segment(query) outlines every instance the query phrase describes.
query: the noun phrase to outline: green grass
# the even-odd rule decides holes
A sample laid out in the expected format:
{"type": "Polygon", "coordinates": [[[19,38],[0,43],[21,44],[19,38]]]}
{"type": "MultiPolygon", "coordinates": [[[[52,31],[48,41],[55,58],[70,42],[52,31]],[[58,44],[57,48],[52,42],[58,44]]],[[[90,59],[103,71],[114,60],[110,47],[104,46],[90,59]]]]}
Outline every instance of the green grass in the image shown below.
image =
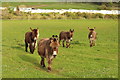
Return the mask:
{"type": "Polygon", "coordinates": [[[95,10],[98,9],[99,6],[91,3],[70,3],[56,2],[19,2],[21,3],[17,2],[4,2],[3,1],[2,6],[8,7],[9,6],[15,6],[13,7],[20,5],[24,5],[36,7],[35,6],[38,8],[45,9],[71,9],[69,8],[76,9],[86,9],[91,10],[91,9],[95,10]],[[41,5],[46,5],[42,7],[38,7],[41,5]]]}
{"type": "Polygon", "coordinates": [[[2,23],[3,28],[2,33],[2,77],[5,78],[77,78],[117,78],[118,76],[118,21],[116,20],[111,20],[93,19],[87,20],[82,19],[84,20],[3,20],[2,23]],[[40,31],[40,39],[43,38],[50,37],[54,34],[59,34],[60,31],[66,31],[70,29],[75,29],[74,37],[71,46],[71,48],[64,48],[60,46],[59,49],[59,53],[57,57],[53,60],[52,67],[52,71],[48,73],[46,68],[42,68],[39,64],[40,60],[40,56],[38,54],[36,49],[34,54],[26,53],[24,49],[24,36],[25,32],[30,31],[29,27],[35,28],[38,27],[40,31]],[[87,27],[96,27],[96,31],[98,34],[97,45],[91,48],[89,46],[89,42],[87,38],[88,31],[87,27]]]}

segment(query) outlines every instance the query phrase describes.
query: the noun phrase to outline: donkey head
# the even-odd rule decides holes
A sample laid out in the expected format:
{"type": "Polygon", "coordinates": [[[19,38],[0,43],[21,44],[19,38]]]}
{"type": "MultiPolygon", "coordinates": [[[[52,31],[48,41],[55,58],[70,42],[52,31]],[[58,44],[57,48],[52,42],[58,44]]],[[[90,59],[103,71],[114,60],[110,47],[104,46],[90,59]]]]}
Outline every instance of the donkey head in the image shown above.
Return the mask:
{"type": "Polygon", "coordinates": [[[57,35],[53,35],[50,39],[50,46],[52,49],[52,54],[55,58],[56,57],[58,53],[58,49],[59,45],[58,36],[57,35]]]}
{"type": "Polygon", "coordinates": [[[95,26],[94,28],[89,28],[88,26],[89,31],[92,32],[95,30],[95,26]]]}
{"type": "Polygon", "coordinates": [[[37,39],[39,36],[39,29],[38,28],[36,29],[32,29],[30,26],[30,30],[32,31],[32,37],[34,40],[38,40],[37,39]]]}
{"type": "Polygon", "coordinates": [[[72,38],[74,33],[74,28],[72,31],[71,29],[69,30],[70,34],[70,39],[72,42],[72,38]]]}

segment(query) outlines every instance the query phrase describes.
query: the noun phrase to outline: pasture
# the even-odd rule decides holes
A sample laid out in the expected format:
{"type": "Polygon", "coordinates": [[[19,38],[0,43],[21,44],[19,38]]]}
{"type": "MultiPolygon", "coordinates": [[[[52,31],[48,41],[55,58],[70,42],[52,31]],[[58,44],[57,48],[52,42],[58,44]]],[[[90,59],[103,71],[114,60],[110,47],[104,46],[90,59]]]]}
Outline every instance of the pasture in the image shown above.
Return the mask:
{"type": "Polygon", "coordinates": [[[6,7],[10,6],[14,6],[15,7],[19,5],[25,5],[31,7],[33,7],[43,9],[71,9],[69,8],[76,9],[85,9],[92,10],[90,9],[97,10],[98,8],[100,6],[92,3],[71,3],[57,2],[4,2],[3,1],[2,6],[6,7]]]}
{"type": "Polygon", "coordinates": [[[3,20],[2,23],[2,77],[5,78],[117,78],[118,76],[118,20],[106,19],[107,20],[101,19],[82,19],[80,20],[3,20]],[[54,34],[58,35],[60,31],[66,31],[70,29],[74,29],[75,31],[73,38],[73,40],[71,43],[71,48],[63,48],[61,45],[59,48],[59,53],[55,59],[53,60],[52,67],[52,71],[47,73],[47,69],[40,66],[40,59],[41,59],[37,52],[37,48],[34,53],[35,54],[32,54],[25,52],[24,40],[24,36],[25,32],[30,31],[29,27],[36,28],[38,27],[40,32],[38,33],[40,34],[39,39],[43,38],[50,37],[54,34]],[[87,36],[89,31],[88,31],[87,27],[91,28],[96,27],[96,31],[98,34],[98,38],[96,42],[97,43],[95,47],[90,48],[89,46],[89,42],[87,36]]]}

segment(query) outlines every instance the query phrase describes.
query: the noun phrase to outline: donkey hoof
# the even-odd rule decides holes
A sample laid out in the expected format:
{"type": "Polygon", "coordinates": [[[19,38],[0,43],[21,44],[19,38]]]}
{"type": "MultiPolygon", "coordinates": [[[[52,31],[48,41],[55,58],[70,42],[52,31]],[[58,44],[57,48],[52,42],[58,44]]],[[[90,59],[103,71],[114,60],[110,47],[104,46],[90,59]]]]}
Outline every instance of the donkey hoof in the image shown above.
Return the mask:
{"type": "Polygon", "coordinates": [[[50,72],[50,70],[47,70],[47,72],[50,72]]]}
{"type": "Polygon", "coordinates": [[[51,70],[47,70],[47,72],[51,72],[51,70]]]}
{"type": "Polygon", "coordinates": [[[35,52],[30,52],[32,54],[35,52]]]}
{"type": "Polygon", "coordinates": [[[68,48],[70,47],[65,47],[68,48]]]}
{"type": "Polygon", "coordinates": [[[50,66],[49,68],[48,66],[48,72],[52,71],[51,70],[50,66]]]}
{"type": "Polygon", "coordinates": [[[89,46],[92,47],[92,45],[89,46]]]}
{"type": "Polygon", "coordinates": [[[44,65],[41,67],[45,68],[47,66],[44,65]]]}

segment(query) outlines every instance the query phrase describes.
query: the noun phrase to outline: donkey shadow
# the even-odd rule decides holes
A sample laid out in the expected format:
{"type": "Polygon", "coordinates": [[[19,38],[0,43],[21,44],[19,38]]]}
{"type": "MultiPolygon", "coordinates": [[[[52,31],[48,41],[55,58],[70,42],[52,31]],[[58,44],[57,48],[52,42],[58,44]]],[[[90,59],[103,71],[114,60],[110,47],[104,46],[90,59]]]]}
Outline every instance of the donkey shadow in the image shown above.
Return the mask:
{"type": "Polygon", "coordinates": [[[24,48],[18,45],[19,44],[15,45],[11,45],[13,46],[3,44],[2,47],[6,47],[14,49],[22,50],[23,52],[24,48]]]}
{"type": "MultiPolygon", "coordinates": [[[[34,68],[38,70],[42,70],[47,71],[47,68],[43,68],[40,64],[40,62],[37,62],[39,61],[35,58],[31,56],[27,55],[19,55],[19,56],[23,61],[28,62],[34,65],[34,68]]],[[[40,58],[39,57],[39,59],[40,59],[40,58]]]]}
{"type": "Polygon", "coordinates": [[[15,43],[15,45],[13,46],[11,46],[11,48],[16,49],[23,51],[25,50],[24,47],[25,45],[22,40],[20,40],[14,39],[15,43]]]}
{"type": "Polygon", "coordinates": [[[88,45],[79,41],[74,41],[70,43],[73,45],[77,45],[81,46],[85,46],[88,45]]]}
{"type": "Polygon", "coordinates": [[[11,46],[11,48],[16,49],[23,51],[24,49],[22,47],[18,46],[11,46]]]}
{"type": "Polygon", "coordinates": [[[15,41],[17,42],[16,45],[12,46],[11,47],[11,48],[16,49],[23,51],[25,51],[24,46],[26,45],[22,43],[19,42],[21,41],[15,41]]]}

